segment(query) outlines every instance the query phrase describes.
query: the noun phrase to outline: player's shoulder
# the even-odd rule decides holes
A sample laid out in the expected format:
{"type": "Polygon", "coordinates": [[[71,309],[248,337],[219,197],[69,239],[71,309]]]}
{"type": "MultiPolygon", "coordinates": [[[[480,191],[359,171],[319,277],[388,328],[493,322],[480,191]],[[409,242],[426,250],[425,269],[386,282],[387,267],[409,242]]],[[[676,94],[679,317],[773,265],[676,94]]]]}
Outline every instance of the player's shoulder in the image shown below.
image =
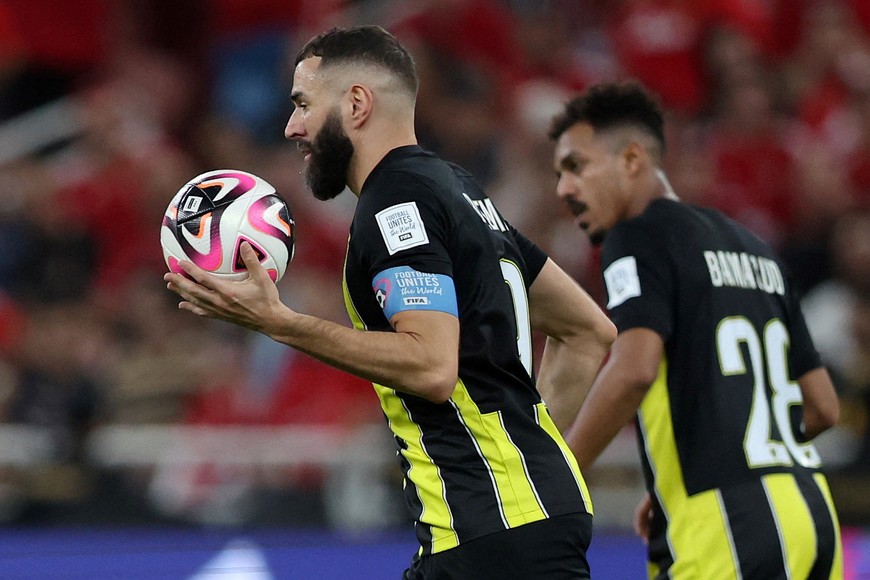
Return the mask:
{"type": "Polygon", "coordinates": [[[634,217],[622,220],[615,224],[606,234],[604,249],[639,244],[645,246],[653,245],[657,246],[666,243],[669,233],[689,218],[679,202],[663,199],[657,199],[650,203],[642,213],[634,217]]]}
{"type": "Polygon", "coordinates": [[[704,207],[669,198],[662,198],[652,201],[640,215],[620,222],[608,234],[608,238],[623,238],[645,240],[647,243],[684,246],[696,236],[708,236],[710,232],[732,230],[744,234],[744,228],[714,208],[704,207]]]}
{"type": "Polygon", "coordinates": [[[666,227],[671,230],[677,225],[686,227],[707,221],[717,221],[723,216],[716,210],[699,206],[675,199],[667,198],[661,198],[651,202],[643,213],[636,218],[639,227],[653,228],[666,227]]]}
{"type": "Polygon", "coordinates": [[[416,201],[430,201],[434,198],[442,197],[445,187],[450,183],[451,173],[449,165],[435,155],[417,146],[394,149],[375,167],[363,187],[357,207],[363,212],[379,211],[385,207],[398,203],[416,201]]]}

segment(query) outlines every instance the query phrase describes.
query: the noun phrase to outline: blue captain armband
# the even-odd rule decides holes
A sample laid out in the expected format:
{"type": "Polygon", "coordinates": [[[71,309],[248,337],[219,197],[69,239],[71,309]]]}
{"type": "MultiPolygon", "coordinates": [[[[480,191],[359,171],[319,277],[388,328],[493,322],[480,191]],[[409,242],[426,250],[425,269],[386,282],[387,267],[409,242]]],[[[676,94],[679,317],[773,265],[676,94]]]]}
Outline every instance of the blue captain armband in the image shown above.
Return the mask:
{"type": "Polygon", "coordinates": [[[408,266],[385,269],[373,278],[372,285],[376,297],[388,320],[397,313],[409,310],[422,310],[443,312],[459,317],[454,282],[448,275],[420,272],[408,266]]]}

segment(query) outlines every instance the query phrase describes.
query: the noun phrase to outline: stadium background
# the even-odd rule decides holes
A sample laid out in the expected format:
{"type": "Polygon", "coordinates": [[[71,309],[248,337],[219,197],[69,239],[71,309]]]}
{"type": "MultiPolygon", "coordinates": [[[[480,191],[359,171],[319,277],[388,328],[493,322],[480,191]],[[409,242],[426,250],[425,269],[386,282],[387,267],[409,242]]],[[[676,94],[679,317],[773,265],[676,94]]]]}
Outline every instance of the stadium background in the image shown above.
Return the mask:
{"type": "MultiPolygon", "coordinates": [[[[157,231],[165,205],[182,183],[206,169],[237,168],[260,174],[274,184],[294,208],[298,225],[298,256],[279,286],[287,304],[344,323],[339,278],[353,198],[349,193],[330,203],[316,203],[302,185],[300,156],[281,136],[291,105],[288,96],[293,56],[303,41],[331,26],[378,22],[397,33],[413,51],[422,77],[417,123],[422,144],[474,171],[508,219],[548,251],[599,300],[602,295],[595,254],[554,196],[555,182],[545,133],[551,115],[572,93],[595,81],[637,77],[660,95],[668,117],[667,173],[683,200],[717,206],[775,245],[797,279],[812,333],[834,375],[844,404],[842,424],[819,441],[845,530],[848,578],[870,578],[870,239],[870,4],[865,0],[317,0],[0,0],[0,571],[0,576],[18,578],[392,578],[406,565],[415,545],[402,509],[388,435],[369,385],[247,332],[180,313],[165,287],[157,231]]],[[[630,515],[640,493],[632,435],[627,429],[588,474],[596,504],[598,533],[590,554],[597,578],[642,577],[644,548],[629,532],[630,515]]]]}

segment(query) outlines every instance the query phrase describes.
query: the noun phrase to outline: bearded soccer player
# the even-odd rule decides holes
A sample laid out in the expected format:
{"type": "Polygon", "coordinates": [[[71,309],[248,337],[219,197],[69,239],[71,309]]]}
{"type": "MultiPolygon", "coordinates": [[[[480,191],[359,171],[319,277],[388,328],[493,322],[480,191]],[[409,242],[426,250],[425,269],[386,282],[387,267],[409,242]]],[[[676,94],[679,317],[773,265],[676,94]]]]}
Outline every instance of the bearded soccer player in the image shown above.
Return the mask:
{"type": "Polygon", "coordinates": [[[292,96],[295,107],[284,133],[305,151],[307,184],[318,199],[327,200],[349,188],[358,198],[345,261],[343,290],[353,329],[286,308],[250,247],[242,248],[251,277],[238,283],[219,280],[188,263],[182,263],[187,276],[167,274],[168,286],[182,297],[181,308],[248,327],[339,368],[372,381],[395,441],[405,480],[404,493],[421,547],[404,578],[589,578],[586,550],[591,536],[591,504],[586,484],[560,432],[573,419],[615,334],[615,328],[590,297],[540,249],[508,224],[470,174],[418,146],[413,128],[417,80],[413,58],[389,33],[378,27],[368,26],[329,31],[311,40],[297,55],[292,96]],[[537,378],[532,359],[532,328],[548,336],[537,378]]]}

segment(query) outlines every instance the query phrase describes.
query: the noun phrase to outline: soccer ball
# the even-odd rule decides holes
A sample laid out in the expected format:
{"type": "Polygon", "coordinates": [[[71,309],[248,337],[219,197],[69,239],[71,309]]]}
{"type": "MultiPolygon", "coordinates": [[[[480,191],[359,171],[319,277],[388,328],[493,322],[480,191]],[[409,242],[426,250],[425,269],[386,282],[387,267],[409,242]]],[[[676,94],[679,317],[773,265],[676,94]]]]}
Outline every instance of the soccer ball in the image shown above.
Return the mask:
{"type": "Polygon", "coordinates": [[[178,261],[186,260],[215,275],[227,279],[240,280],[247,277],[247,271],[240,254],[241,242],[249,242],[274,282],[280,280],[293,257],[295,249],[295,224],[289,206],[277,193],[274,187],[260,177],[243,171],[230,169],[209,171],[194,178],[184,185],[171,200],[163,218],[160,235],[164,258],[171,272],[182,273],[178,261]]]}

